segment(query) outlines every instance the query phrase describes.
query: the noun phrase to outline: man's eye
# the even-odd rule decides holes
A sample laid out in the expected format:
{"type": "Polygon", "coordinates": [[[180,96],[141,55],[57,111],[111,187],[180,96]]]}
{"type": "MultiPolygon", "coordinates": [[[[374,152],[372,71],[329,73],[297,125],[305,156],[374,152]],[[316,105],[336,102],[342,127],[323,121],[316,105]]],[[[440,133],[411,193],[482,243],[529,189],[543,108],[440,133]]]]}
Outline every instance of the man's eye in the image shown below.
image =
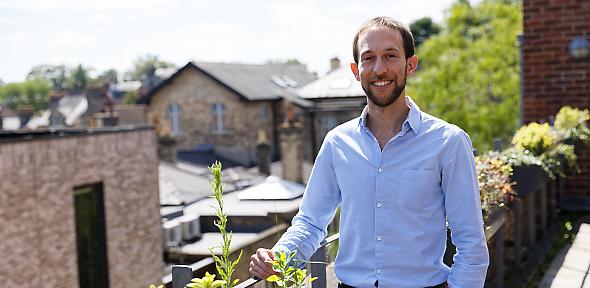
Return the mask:
{"type": "Polygon", "coordinates": [[[370,61],[374,59],[374,57],[372,56],[366,56],[361,59],[364,61],[370,61]]]}
{"type": "Polygon", "coordinates": [[[398,57],[394,54],[388,54],[387,57],[389,59],[393,59],[398,57]]]}

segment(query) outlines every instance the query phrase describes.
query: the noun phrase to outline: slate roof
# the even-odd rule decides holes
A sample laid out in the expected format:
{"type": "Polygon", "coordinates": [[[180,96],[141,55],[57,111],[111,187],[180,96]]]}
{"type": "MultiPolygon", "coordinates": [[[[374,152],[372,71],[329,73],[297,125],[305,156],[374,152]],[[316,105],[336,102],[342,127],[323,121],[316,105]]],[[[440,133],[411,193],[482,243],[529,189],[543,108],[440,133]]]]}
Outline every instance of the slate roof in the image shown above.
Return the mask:
{"type": "Polygon", "coordinates": [[[365,94],[359,82],[355,78],[349,67],[341,67],[314,81],[304,86],[297,91],[300,97],[306,99],[331,98],[356,97],[365,97],[365,94]]]}
{"type": "Polygon", "coordinates": [[[235,93],[243,100],[250,101],[273,100],[281,99],[287,90],[301,87],[317,78],[314,74],[309,72],[304,65],[296,64],[260,64],[262,65],[247,64],[211,63],[199,62],[189,62],[167,79],[158,85],[138,101],[139,104],[149,103],[152,97],[161,89],[166,86],[171,84],[177,76],[189,69],[196,69],[205,74],[235,93]]]}

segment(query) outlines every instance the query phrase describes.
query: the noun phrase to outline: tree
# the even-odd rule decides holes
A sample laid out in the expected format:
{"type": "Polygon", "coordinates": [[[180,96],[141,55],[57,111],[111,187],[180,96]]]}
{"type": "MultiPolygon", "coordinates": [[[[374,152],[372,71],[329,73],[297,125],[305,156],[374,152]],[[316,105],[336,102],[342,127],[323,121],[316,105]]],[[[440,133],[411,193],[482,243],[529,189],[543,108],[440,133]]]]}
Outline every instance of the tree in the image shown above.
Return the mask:
{"type": "Polygon", "coordinates": [[[472,8],[467,1],[459,1],[453,5],[445,22],[445,26],[441,33],[426,40],[417,51],[422,68],[409,83],[407,91],[425,111],[458,125],[469,133],[477,149],[482,150],[489,149],[494,138],[509,138],[519,125],[519,82],[520,76],[518,48],[516,44],[517,35],[522,31],[522,11],[520,2],[514,1],[490,0],[481,2],[472,8]]]}
{"type": "Polygon", "coordinates": [[[93,81],[103,83],[114,83],[114,84],[118,83],[118,72],[114,69],[108,69],[96,77],[93,81]]]}
{"type": "Polygon", "coordinates": [[[38,112],[47,109],[49,98],[51,91],[51,86],[47,81],[40,79],[34,79],[19,83],[9,83],[1,87],[0,88],[0,101],[3,102],[5,101],[10,108],[16,109],[20,106],[28,106],[32,107],[34,111],[38,112]]]}
{"type": "Polygon", "coordinates": [[[65,65],[58,65],[44,64],[33,67],[27,76],[27,80],[39,79],[44,80],[49,82],[54,90],[64,90],[66,87],[67,73],[65,65]]]}
{"type": "Polygon", "coordinates": [[[171,63],[160,60],[158,56],[149,54],[143,57],[139,57],[134,63],[134,68],[131,70],[125,73],[125,78],[128,80],[145,81],[153,77],[156,69],[161,68],[170,68],[176,66],[171,63]]]}
{"type": "Polygon", "coordinates": [[[415,46],[417,48],[425,41],[432,36],[438,34],[442,28],[438,24],[434,23],[431,18],[425,17],[417,20],[410,24],[410,29],[412,33],[414,38],[415,46]]]}
{"type": "Polygon", "coordinates": [[[83,91],[86,87],[90,79],[88,75],[88,69],[84,68],[80,63],[71,73],[67,79],[67,88],[74,93],[83,91]]]}

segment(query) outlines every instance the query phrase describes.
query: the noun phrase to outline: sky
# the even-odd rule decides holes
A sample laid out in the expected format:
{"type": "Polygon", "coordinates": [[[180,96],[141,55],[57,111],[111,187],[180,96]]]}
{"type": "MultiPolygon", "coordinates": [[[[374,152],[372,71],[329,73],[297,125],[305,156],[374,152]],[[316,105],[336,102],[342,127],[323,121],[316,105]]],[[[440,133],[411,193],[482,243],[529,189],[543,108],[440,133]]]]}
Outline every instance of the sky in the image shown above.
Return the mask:
{"type": "Polygon", "coordinates": [[[157,55],[160,59],[181,66],[190,61],[259,64],[272,60],[296,59],[307,65],[308,70],[323,75],[328,71],[330,58],[339,57],[343,64],[351,62],[351,43],[355,32],[364,21],[376,16],[391,16],[407,24],[422,17],[430,17],[437,23],[443,22],[446,11],[455,0],[252,0],[248,1],[226,0],[59,0],[0,0],[0,78],[4,83],[24,81],[32,67],[43,64],[74,66],[80,64],[91,69],[91,76],[114,67],[120,74],[131,69],[135,60],[148,54],[157,55]]]}

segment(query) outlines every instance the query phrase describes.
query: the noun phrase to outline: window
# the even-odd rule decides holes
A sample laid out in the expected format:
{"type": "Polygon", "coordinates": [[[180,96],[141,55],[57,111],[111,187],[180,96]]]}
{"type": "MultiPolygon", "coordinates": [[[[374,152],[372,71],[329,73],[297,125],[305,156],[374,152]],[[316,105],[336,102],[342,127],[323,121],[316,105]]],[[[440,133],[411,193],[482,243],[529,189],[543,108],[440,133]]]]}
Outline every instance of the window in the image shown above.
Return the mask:
{"type": "Polygon", "coordinates": [[[227,131],[225,131],[224,122],[225,107],[224,103],[216,103],[212,105],[213,125],[213,132],[216,133],[223,133],[227,131]]]}
{"type": "Polygon", "coordinates": [[[181,117],[181,110],[180,105],[176,103],[173,103],[168,106],[168,114],[170,126],[171,135],[174,136],[179,136],[182,134],[181,117]]]}
{"type": "Polygon", "coordinates": [[[108,273],[106,243],[105,220],[103,197],[103,188],[102,184],[96,184],[92,185],[84,186],[74,188],[74,194],[75,214],[79,283],[79,287],[92,288],[101,288],[108,287],[108,273]]]}
{"type": "Polygon", "coordinates": [[[262,121],[265,122],[269,120],[269,110],[268,106],[264,105],[266,106],[262,106],[260,112],[260,116],[262,121]]]}

